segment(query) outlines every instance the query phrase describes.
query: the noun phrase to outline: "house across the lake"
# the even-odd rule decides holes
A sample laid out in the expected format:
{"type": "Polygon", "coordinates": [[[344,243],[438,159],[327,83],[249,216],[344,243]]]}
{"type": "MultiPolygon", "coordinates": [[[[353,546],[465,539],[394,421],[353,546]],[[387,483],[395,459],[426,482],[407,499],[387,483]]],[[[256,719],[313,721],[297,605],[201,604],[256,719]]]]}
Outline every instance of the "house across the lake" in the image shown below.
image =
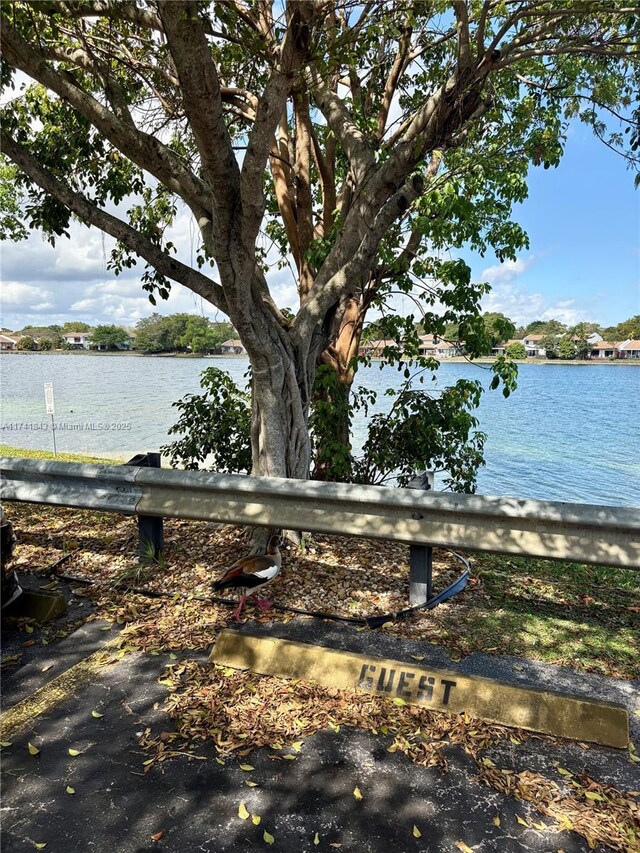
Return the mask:
{"type": "Polygon", "coordinates": [[[90,349],[90,344],[91,332],[72,331],[64,334],[63,339],[70,349],[90,349]]]}
{"type": "Polygon", "coordinates": [[[219,348],[220,354],[246,355],[246,350],[240,339],[230,339],[220,344],[219,348]]]}
{"type": "Polygon", "coordinates": [[[433,356],[437,358],[446,358],[464,354],[465,351],[463,342],[459,341],[446,341],[433,334],[429,334],[420,336],[420,355],[433,356]]]}
{"type": "Polygon", "coordinates": [[[0,332],[0,350],[7,351],[15,350],[17,343],[21,336],[10,332],[7,329],[6,333],[5,331],[0,332]]]}
{"type": "MultiPolygon", "coordinates": [[[[432,334],[419,336],[419,354],[425,356],[432,356],[438,358],[445,358],[463,354],[465,351],[463,342],[458,341],[452,342],[445,341],[432,334]]],[[[381,358],[386,347],[395,348],[399,346],[397,341],[392,339],[379,339],[365,342],[359,347],[359,355],[364,356],[369,356],[375,358],[381,358]]]]}

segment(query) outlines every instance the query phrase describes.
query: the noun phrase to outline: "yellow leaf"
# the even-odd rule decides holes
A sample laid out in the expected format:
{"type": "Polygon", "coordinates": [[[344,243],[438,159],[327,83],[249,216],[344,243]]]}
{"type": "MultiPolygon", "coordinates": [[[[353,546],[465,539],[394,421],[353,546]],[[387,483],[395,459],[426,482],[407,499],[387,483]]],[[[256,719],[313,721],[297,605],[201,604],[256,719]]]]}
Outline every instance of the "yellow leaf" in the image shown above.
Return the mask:
{"type": "Polygon", "coordinates": [[[320,838],[318,833],[316,831],[313,841],[314,845],[317,846],[320,844],[320,838]]]}
{"type": "Polygon", "coordinates": [[[71,795],[75,794],[75,790],[73,787],[69,786],[67,786],[66,789],[66,793],[71,795]]]}
{"type": "Polygon", "coordinates": [[[219,757],[215,757],[217,758],[215,759],[217,763],[223,766],[225,765],[225,762],[221,759],[219,757]]]}
{"type": "Polygon", "coordinates": [[[359,788],[360,787],[355,787],[353,791],[353,795],[356,800],[362,800],[363,796],[359,788]]]}
{"type": "Polygon", "coordinates": [[[12,745],[12,742],[4,741],[0,741],[0,747],[4,748],[8,748],[9,747],[12,745]]]}
{"type": "Polygon", "coordinates": [[[384,629],[388,628],[393,627],[394,624],[393,621],[387,621],[381,625],[381,628],[384,629]]]}
{"type": "Polygon", "coordinates": [[[246,786],[251,787],[255,787],[259,784],[251,780],[246,780],[245,783],[246,786]]]}
{"type": "Polygon", "coordinates": [[[412,833],[415,838],[420,838],[422,834],[419,829],[416,825],[413,825],[412,833]]]}
{"type": "Polygon", "coordinates": [[[25,628],[26,633],[31,634],[34,632],[34,628],[32,626],[28,625],[26,625],[25,628]]]}
{"type": "Polygon", "coordinates": [[[34,756],[40,753],[40,749],[35,746],[31,743],[29,742],[27,746],[29,753],[34,756]]]}
{"type": "Polygon", "coordinates": [[[94,711],[91,712],[92,717],[96,718],[97,719],[101,718],[105,715],[94,710],[94,711]]]}
{"type": "Polygon", "coordinates": [[[509,739],[511,743],[512,743],[515,745],[520,745],[521,743],[521,741],[516,738],[512,737],[509,738],[509,739]]]}
{"type": "Polygon", "coordinates": [[[495,826],[499,826],[501,825],[501,821],[499,815],[498,817],[497,815],[493,817],[492,821],[495,826]]]}
{"type": "Polygon", "coordinates": [[[496,766],[494,762],[490,759],[486,757],[482,758],[482,764],[483,764],[488,767],[493,768],[496,766]]]}
{"type": "Polygon", "coordinates": [[[269,833],[265,830],[263,834],[263,838],[266,843],[271,845],[272,844],[273,844],[275,840],[274,836],[269,833]]]}
{"type": "Polygon", "coordinates": [[[532,824],[537,830],[542,831],[546,830],[546,825],[540,822],[533,822],[533,824],[532,824]]]}
{"type": "Polygon", "coordinates": [[[399,706],[403,706],[407,705],[407,702],[403,699],[399,697],[396,697],[392,700],[395,705],[399,706]]]}
{"type": "Polygon", "coordinates": [[[518,815],[516,813],[516,819],[519,824],[524,826],[528,826],[527,822],[518,815]]]}
{"type": "Polygon", "coordinates": [[[558,766],[557,769],[560,774],[566,777],[571,777],[573,774],[569,772],[569,771],[562,767],[558,766]]]}
{"type": "Polygon", "coordinates": [[[282,756],[282,758],[286,760],[295,760],[296,758],[296,756],[291,754],[287,754],[282,756]]]}
{"type": "Polygon", "coordinates": [[[412,655],[410,656],[415,660],[419,662],[424,660],[424,656],[420,656],[412,655]]]}
{"type": "Polygon", "coordinates": [[[238,809],[238,816],[243,820],[244,820],[248,819],[249,815],[249,813],[244,803],[245,802],[241,802],[238,809]]]}
{"type": "Polygon", "coordinates": [[[258,815],[252,815],[251,817],[253,825],[259,825],[261,821],[261,817],[258,815]]]}
{"type": "Polygon", "coordinates": [[[239,765],[240,769],[246,772],[250,772],[254,770],[254,767],[248,764],[243,764],[239,765]]]}
{"type": "Polygon", "coordinates": [[[47,843],[46,842],[42,843],[35,843],[36,842],[33,843],[35,848],[40,850],[44,849],[47,845],[47,843]]]}
{"type": "Polygon", "coordinates": [[[472,849],[462,841],[457,841],[456,840],[455,845],[462,853],[473,853],[472,849]]]}
{"type": "Polygon", "coordinates": [[[589,791],[585,791],[585,797],[590,800],[604,802],[606,798],[595,792],[589,791]]]}
{"type": "Polygon", "coordinates": [[[630,752],[629,756],[630,760],[634,763],[640,763],[640,757],[636,756],[638,755],[632,754],[630,752]]]}
{"type": "Polygon", "coordinates": [[[292,742],[292,747],[296,752],[300,752],[302,748],[303,743],[302,741],[292,742]]]}
{"type": "Polygon", "coordinates": [[[69,755],[73,757],[75,757],[79,755],[80,753],[80,751],[72,748],[69,748],[68,751],[69,755]]]}

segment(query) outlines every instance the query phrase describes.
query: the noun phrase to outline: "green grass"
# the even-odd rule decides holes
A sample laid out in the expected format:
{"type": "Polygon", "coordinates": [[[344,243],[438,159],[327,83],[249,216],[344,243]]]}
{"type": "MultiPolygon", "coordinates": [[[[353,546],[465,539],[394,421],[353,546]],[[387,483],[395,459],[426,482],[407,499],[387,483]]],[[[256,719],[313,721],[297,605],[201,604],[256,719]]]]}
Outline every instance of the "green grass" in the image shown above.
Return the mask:
{"type": "Polygon", "coordinates": [[[16,448],[8,445],[0,444],[0,456],[50,460],[69,462],[94,463],[105,464],[118,464],[119,460],[117,459],[100,458],[82,454],[66,453],[58,453],[55,457],[52,451],[37,450],[20,448],[16,448]]]}
{"type": "Polygon", "coordinates": [[[457,641],[464,652],[489,649],[569,666],[580,669],[633,678],[640,677],[640,575],[637,571],[530,558],[516,558],[493,554],[475,554],[474,570],[481,582],[482,597],[470,613],[462,630],[463,642],[457,641]]]}

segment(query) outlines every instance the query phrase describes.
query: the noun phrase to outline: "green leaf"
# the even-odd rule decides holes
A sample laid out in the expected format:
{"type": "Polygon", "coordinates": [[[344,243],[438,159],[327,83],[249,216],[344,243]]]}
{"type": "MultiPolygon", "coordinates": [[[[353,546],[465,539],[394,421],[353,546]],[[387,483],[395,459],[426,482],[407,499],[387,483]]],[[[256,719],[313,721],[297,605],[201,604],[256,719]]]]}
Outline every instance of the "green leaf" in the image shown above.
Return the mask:
{"type": "Polygon", "coordinates": [[[254,770],[255,769],[252,765],[246,764],[240,764],[239,766],[241,770],[245,771],[246,772],[250,772],[254,770]]]}
{"type": "Polygon", "coordinates": [[[39,754],[40,753],[40,749],[35,746],[30,742],[27,745],[28,750],[30,754],[34,756],[39,754]]]}
{"type": "Polygon", "coordinates": [[[263,834],[263,839],[267,844],[272,845],[275,841],[275,837],[265,830],[263,834]]]}

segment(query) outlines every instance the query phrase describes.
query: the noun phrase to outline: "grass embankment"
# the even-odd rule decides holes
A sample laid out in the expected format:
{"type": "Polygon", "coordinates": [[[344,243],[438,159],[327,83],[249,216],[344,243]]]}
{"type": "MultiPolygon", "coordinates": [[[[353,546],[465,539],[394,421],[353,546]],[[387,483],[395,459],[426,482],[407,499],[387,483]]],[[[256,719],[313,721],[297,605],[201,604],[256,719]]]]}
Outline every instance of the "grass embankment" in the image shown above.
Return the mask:
{"type": "Polygon", "coordinates": [[[10,445],[0,444],[0,456],[9,457],[15,457],[70,462],[105,464],[114,464],[114,458],[103,458],[80,454],[59,452],[54,456],[53,452],[36,449],[32,449],[16,448],[10,445]]]}

